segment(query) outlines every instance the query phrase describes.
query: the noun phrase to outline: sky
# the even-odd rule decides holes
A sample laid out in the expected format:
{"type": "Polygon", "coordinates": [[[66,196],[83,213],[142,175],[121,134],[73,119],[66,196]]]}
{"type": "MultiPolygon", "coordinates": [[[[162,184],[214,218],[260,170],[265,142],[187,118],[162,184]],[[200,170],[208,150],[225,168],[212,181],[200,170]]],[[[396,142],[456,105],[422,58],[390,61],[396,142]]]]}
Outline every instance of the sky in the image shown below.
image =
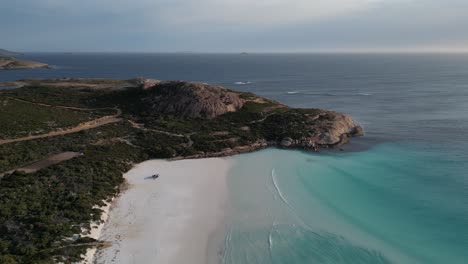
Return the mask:
{"type": "Polygon", "coordinates": [[[369,52],[378,51],[456,51],[468,51],[468,0],[462,0],[17,0],[11,1],[3,0],[0,6],[0,48],[18,51],[129,52],[294,52],[344,51],[369,52]]]}

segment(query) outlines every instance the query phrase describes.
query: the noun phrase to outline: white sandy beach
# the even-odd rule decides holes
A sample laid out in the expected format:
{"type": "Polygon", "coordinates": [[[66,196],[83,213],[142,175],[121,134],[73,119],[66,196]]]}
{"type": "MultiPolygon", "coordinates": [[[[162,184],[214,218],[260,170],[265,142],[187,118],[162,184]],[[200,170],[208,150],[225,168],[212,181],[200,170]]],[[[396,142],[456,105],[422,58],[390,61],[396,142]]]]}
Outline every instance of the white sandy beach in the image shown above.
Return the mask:
{"type": "Polygon", "coordinates": [[[130,185],[129,190],[125,191],[115,202],[111,210],[109,218],[102,231],[100,239],[112,242],[112,246],[98,251],[94,257],[94,263],[139,263],[184,264],[189,263],[196,264],[217,263],[219,259],[219,253],[222,249],[224,211],[226,195],[226,176],[231,165],[227,159],[214,158],[210,159],[174,161],[152,160],[140,164],[124,175],[130,185]],[[156,172],[161,175],[157,180],[147,178],[156,172]]]}
{"type": "MultiPolygon", "coordinates": [[[[89,234],[88,234],[84,236],[90,237],[95,239],[99,239],[100,237],[105,224],[109,217],[109,213],[112,206],[113,202],[105,202],[104,200],[105,206],[99,207],[103,212],[101,216],[101,223],[92,223],[91,226],[91,230],[89,230],[89,234]]],[[[82,264],[89,264],[93,263],[93,261],[97,248],[93,247],[88,249],[87,250],[85,256],[84,254],[84,259],[79,263],[82,264]]]]}

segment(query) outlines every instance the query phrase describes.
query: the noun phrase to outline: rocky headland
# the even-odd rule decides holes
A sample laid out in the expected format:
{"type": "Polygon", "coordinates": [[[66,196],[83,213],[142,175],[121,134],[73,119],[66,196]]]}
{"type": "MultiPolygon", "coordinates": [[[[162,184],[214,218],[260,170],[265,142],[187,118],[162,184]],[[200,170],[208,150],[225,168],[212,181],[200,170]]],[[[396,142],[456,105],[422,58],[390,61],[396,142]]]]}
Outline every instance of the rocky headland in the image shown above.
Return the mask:
{"type": "Polygon", "coordinates": [[[249,93],[235,91],[215,85],[182,81],[164,81],[141,78],[126,80],[85,79],[65,78],[63,79],[26,80],[17,81],[13,84],[29,87],[28,92],[34,92],[34,86],[48,87],[54,90],[67,90],[79,97],[84,91],[88,91],[87,96],[94,97],[87,100],[106,107],[115,106],[123,110],[122,118],[130,121],[134,127],[142,131],[158,131],[167,135],[183,137],[188,141],[172,147],[170,158],[178,159],[226,156],[255,150],[272,146],[317,151],[324,148],[330,148],[346,144],[353,136],[363,136],[363,130],[350,116],[338,112],[320,109],[302,109],[292,108],[278,102],[249,93]]]}
{"type": "MultiPolygon", "coordinates": [[[[123,174],[129,171],[135,164],[152,159],[190,159],[232,155],[272,147],[276,147],[317,151],[342,145],[348,142],[351,137],[363,135],[362,128],[348,115],[329,110],[291,108],[279,102],[249,93],[235,91],[214,85],[181,81],[164,81],[141,78],[126,80],[64,78],[66,79],[33,79],[0,84],[21,88],[0,90],[0,157],[0,174],[6,172],[0,180],[0,203],[2,207],[0,218],[1,239],[6,246],[0,257],[0,263],[75,263],[80,261],[88,248],[107,244],[89,235],[101,218],[103,206],[125,188],[123,174]],[[54,155],[67,152],[80,153],[76,157],[30,171],[20,170],[46,160],[54,155]]],[[[194,176],[191,171],[183,172],[188,177],[194,176]]]]}
{"type": "Polygon", "coordinates": [[[0,70],[6,70],[25,69],[46,68],[50,67],[47,64],[33,61],[22,60],[10,57],[0,57],[0,70]]]}

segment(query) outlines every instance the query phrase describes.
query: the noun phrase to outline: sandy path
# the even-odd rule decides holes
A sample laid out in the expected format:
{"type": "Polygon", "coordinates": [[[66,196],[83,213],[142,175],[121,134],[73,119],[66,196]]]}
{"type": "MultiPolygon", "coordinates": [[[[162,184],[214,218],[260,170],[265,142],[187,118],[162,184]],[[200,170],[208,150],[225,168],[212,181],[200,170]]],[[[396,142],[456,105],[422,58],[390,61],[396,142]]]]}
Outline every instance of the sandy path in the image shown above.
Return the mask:
{"type": "Polygon", "coordinates": [[[141,163],[124,175],[131,187],[116,202],[110,213],[109,221],[105,225],[100,239],[112,242],[112,246],[106,249],[100,250],[95,256],[95,264],[116,263],[128,264],[132,263],[197,264],[218,263],[224,234],[223,229],[224,209],[226,194],[226,176],[231,165],[227,159],[215,158],[210,159],[171,161],[154,160],[141,163]],[[160,177],[155,180],[146,178],[155,173],[160,173],[160,177]]]}

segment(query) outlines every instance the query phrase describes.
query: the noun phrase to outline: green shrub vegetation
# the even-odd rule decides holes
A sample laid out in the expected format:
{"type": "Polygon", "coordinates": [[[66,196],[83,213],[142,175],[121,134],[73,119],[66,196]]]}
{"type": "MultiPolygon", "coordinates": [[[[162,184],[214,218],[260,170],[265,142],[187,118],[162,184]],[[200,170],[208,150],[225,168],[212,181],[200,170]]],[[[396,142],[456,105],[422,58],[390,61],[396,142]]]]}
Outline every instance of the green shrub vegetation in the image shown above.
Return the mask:
{"type": "Polygon", "coordinates": [[[7,97],[0,97],[0,128],[0,139],[14,138],[20,136],[26,136],[30,134],[40,134],[63,128],[74,126],[80,123],[92,120],[107,114],[105,112],[97,111],[82,111],[44,106],[23,102],[7,97]]]}
{"type": "MultiPolygon", "coordinates": [[[[69,106],[85,108],[120,108],[123,121],[72,134],[0,145],[0,173],[11,170],[54,154],[66,151],[81,151],[84,155],[29,174],[15,172],[0,179],[0,263],[52,263],[56,261],[71,263],[79,260],[81,255],[94,241],[83,237],[73,242],[69,238],[79,233],[81,227],[88,227],[93,220],[99,219],[101,213],[94,207],[119,192],[119,187],[124,181],[122,175],[131,168],[132,164],[151,158],[163,158],[184,157],[196,154],[218,152],[224,149],[247,145],[261,139],[280,140],[286,136],[297,137],[308,136],[309,130],[304,121],[304,115],[317,115],[321,110],[304,110],[290,109],[272,101],[256,102],[247,102],[241,110],[225,114],[213,119],[189,118],[151,113],[141,102],[141,98],[149,92],[141,89],[117,90],[102,90],[50,87],[38,85],[0,92],[0,138],[15,138],[34,131],[46,131],[66,127],[112,113],[112,109],[97,111],[79,111],[21,102],[8,97],[57,106],[69,106]],[[132,125],[129,121],[135,122],[141,126],[132,125]]],[[[242,92],[241,97],[248,100],[255,99],[255,95],[242,92]]]]}
{"type": "Polygon", "coordinates": [[[69,247],[75,243],[83,243],[79,241],[73,242],[64,239],[80,232],[80,227],[89,226],[90,220],[98,220],[101,212],[93,206],[117,193],[119,185],[123,182],[122,173],[130,169],[132,163],[140,161],[147,157],[127,144],[120,143],[109,146],[88,146],[83,156],[39,171],[33,174],[15,173],[4,177],[1,181],[0,210],[0,254],[3,258],[10,259],[11,263],[49,263],[52,256],[66,263],[70,263],[79,260],[86,247],[69,247]],[[61,250],[68,248],[65,255],[61,250]]]}

